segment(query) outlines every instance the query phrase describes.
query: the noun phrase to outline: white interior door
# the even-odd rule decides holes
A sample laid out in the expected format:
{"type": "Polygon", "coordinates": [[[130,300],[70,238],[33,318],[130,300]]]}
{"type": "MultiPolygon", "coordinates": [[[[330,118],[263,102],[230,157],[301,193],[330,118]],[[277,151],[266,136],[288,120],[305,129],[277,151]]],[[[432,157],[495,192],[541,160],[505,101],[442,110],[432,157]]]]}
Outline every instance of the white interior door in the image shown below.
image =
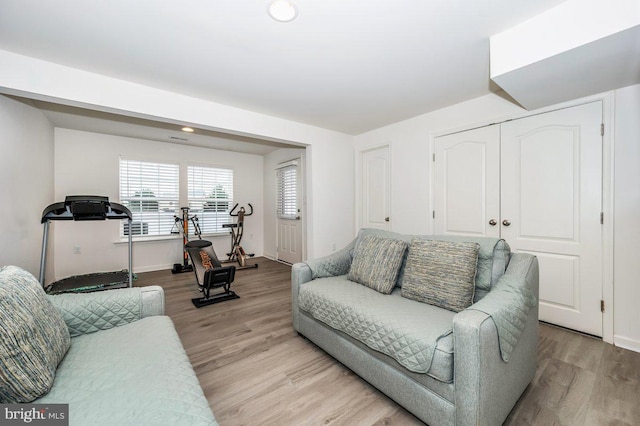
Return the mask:
{"type": "Polygon", "coordinates": [[[303,257],[302,248],[302,228],[301,201],[302,201],[300,169],[298,160],[294,160],[280,165],[276,171],[277,193],[277,237],[278,241],[277,254],[277,259],[292,264],[301,262],[303,257]]]}
{"type": "Polygon", "coordinates": [[[498,224],[500,217],[500,127],[495,125],[435,138],[434,177],[434,234],[449,234],[499,237],[500,231],[498,224]]]}
{"type": "Polygon", "coordinates": [[[602,105],[600,101],[589,104],[512,121],[502,124],[502,150],[501,173],[502,206],[501,235],[510,245],[513,251],[532,253],[538,257],[540,265],[540,319],[549,322],[602,337],[602,316],[600,308],[602,293],[602,237],[601,233],[602,179],[602,139],[601,135],[602,105]]]}
{"type": "Polygon", "coordinates": [[[390,230],[390,194],[391,190],[389,148],[388,146],[382,147],[362,152],[361,157],[361,165],[362,173],[361,177],[362,187],[362,227],[390,230]]]}

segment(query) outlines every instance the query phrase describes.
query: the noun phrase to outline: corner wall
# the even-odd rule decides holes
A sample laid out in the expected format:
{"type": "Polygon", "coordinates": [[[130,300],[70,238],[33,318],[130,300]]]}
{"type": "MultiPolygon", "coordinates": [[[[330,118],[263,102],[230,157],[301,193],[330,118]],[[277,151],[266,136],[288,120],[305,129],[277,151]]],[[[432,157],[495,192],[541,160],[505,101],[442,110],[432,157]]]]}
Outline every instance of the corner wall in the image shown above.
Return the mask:
{"type": "Polygon", "coordinates": [[[614,195],[615,199],[614,238],[614,344],[640,352],[640,310],[637,306],[640,302],[640,277],[638,265],[638,249],[640,242],[640,85],[635,85],[615,91],[615,150],[614,195]]]}
{"type": "MultiPolygon", "coordinates": [[[[54,200],[53,171],[53,127],[39,110],[27,104],[0,95],[0,127],[2,131],[0,138],[0,197],[0,234],[3,242],[0,246],[0,265],[16,265],[28,270],[38,279],[43,228],[40,222],[42,211],[54,200]]],[[[53,266],[52,257],[49,257],[48,271],[50,276],[53,266]]]]}

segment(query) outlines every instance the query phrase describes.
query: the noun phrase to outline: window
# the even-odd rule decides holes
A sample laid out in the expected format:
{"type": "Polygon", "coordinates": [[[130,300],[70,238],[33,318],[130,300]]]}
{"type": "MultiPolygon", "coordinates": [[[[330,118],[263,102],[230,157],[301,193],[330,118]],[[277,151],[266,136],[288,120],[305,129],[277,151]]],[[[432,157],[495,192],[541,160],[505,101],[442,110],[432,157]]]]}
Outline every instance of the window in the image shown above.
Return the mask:
{"type": "Polygon", "coordinates": [[[230,223],[229,211],[233,206],[233,170],[229,169],[194,166],[188,166],[188,205],[190,208],[190,213],[197,215],[202,234],[220,233],[229,231],[221,227],[223,224],[230,223]]]}
{"type": "Polygon", "coordinates": [[[170,235],[174,222],[174,217],[179,205],[179,166],[175,164],[164,164],[120,159],[120,201],[131,210],[133,217],[133,222],[130,230],[127,223],[123,223],[122,235],[127,236],[130,232],[134,235],[144,235],[155,236],[170,235]]]}
{"type": "Polygon", "coordinates": [[[277,214],[279,218],[288,219],[294,219],[298,216],[297,193],[297,163],[293,161],[276,170],[277,190],[277,214]]]}

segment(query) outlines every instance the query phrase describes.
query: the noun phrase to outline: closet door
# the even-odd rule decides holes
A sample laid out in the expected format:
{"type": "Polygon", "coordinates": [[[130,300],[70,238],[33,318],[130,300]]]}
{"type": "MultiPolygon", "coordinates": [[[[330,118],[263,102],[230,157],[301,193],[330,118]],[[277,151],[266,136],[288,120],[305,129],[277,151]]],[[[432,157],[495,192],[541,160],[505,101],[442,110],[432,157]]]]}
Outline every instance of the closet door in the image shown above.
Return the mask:
{"type": "Polygon", "coordinates": [[[500,127],[495,125],[435,138],[434,177],[434,234],[445,234],[500,237],[500,221],[500,127]]]}
{"type": "Polygon", "coordinates": [[[381,147],[362,152],[361,155],[361,176],[362,188],[361,227],[366,228],[373,228],[385,230],[390,230],[390,220],[391,180],[389,147],[385,145],[381,147]]]}
{"type": "Polygon", "coordinates": [[[502,124],[501,187],[502,195],[501,218],[501,235],[510,245],[513,251],[531,253],[538,257],[540,265],[540,319],[549,322],[602,337],[602,315],[600,309],[602,294],[602,237],[601,233],[602,189],[602,140],[600,127],[602,120],[602,105],[600,101],[580,106],[538,115],[502,124]]]}

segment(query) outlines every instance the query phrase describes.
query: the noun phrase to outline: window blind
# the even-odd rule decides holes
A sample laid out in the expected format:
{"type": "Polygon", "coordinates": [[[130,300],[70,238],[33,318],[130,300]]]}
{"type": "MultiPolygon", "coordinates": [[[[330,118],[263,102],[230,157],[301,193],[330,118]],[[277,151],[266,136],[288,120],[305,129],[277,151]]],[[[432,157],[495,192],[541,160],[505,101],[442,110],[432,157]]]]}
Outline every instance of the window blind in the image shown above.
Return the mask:
{"type": "Polygon", "coordinates": [[[170,235],[174,222],[174,217],[179,205],[179,166],[175,164],[154,163],[124,159],[120,158],[120,202],[132,211],[133,222],[129,231],[128,224],[123,222],[122,235],[126,237],[130,231],[133,235],[148,235],[153,236],[170,235]]]}
{"type": "Polygon", "coordinates": [[[297,193],[297,164],[291,164],[284,167],[277,169],[276,173],[277,187],[277,214],[279,218],[286,219],[294,219],[298,216],[297,193]]]}
{"type": "Polygon", "coordinates": [[[233,206],[233,170],[229,169],[198,166],[188,166],[188,205],[190,208],[190,212],[197,215],[202,233],[206,234],[228,232],[222,225],[231,222],[231,218],[228,213],[233,206]]]}

